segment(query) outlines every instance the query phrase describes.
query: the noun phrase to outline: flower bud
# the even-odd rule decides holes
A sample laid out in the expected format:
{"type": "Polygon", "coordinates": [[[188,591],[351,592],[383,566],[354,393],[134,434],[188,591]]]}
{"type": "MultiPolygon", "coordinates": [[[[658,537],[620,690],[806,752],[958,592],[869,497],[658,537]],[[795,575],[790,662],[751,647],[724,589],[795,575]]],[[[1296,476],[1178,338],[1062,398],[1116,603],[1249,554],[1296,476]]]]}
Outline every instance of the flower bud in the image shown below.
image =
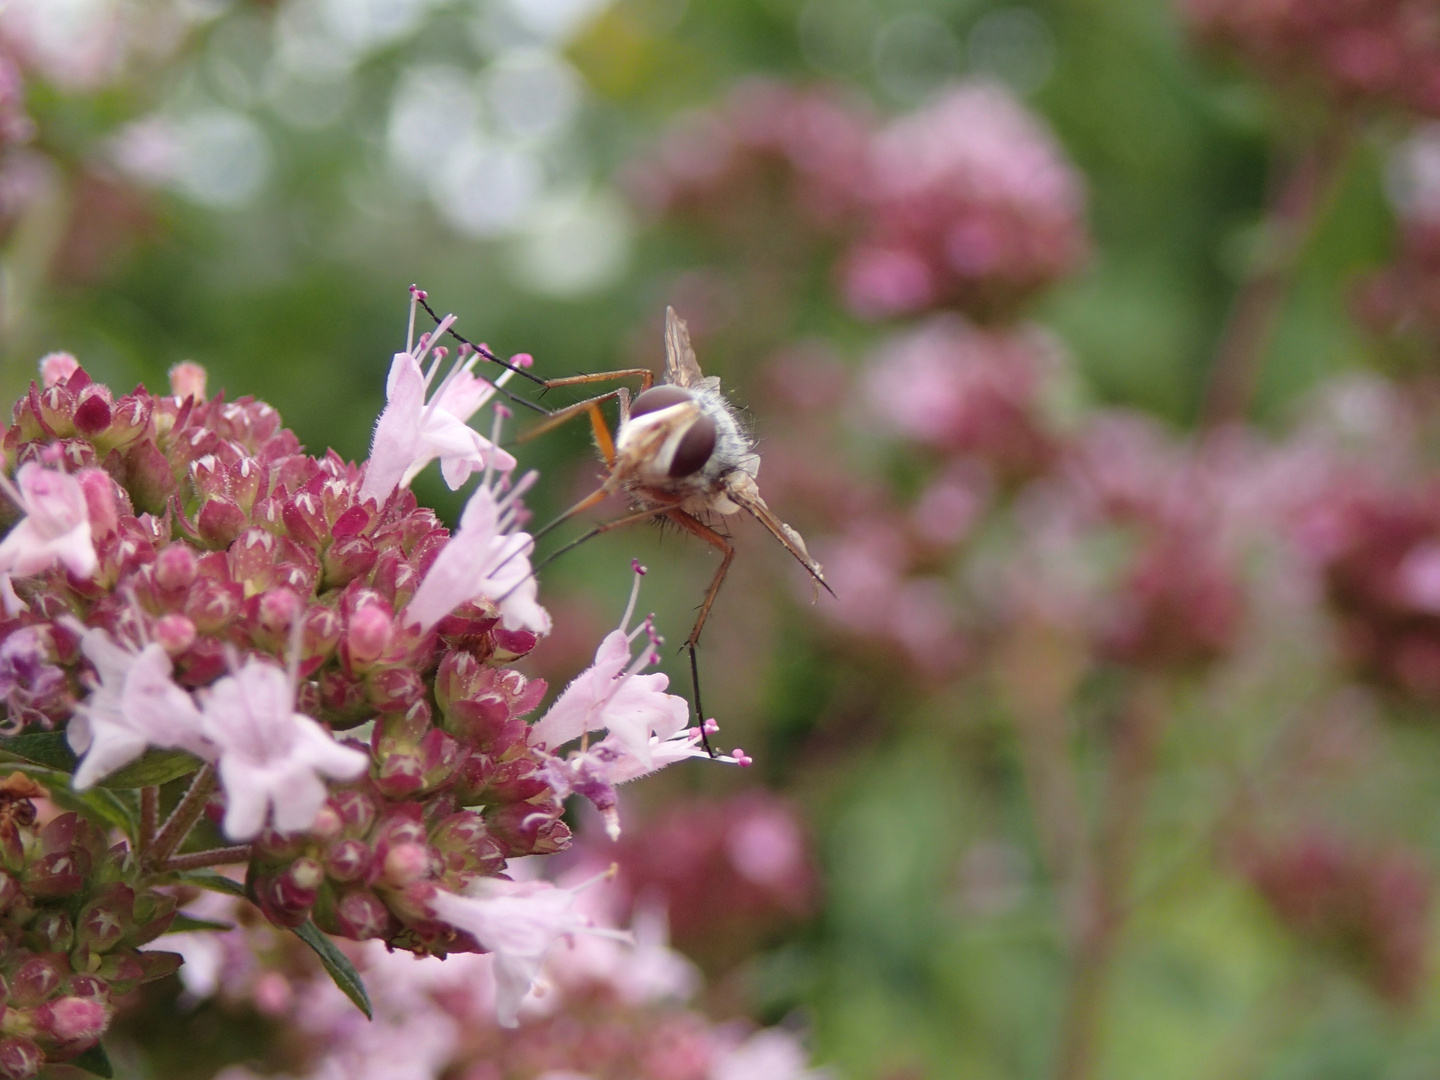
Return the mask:
{"type": "Polygon", "coordinates": [[[352,839],[342,841],[332,846],[325,854],[324,863],[328,876],[334,880],[344,882],[356,881],[362,878],[371,866],[371,853],[369,847],[361,841],[352,839]]]}
{"type": "Polygon", "coordinates": [[[73,422],[77,431],[85,437],[93,437],[110,426],[112,415],[112,398],[108,388],[100,384],[91,384],[83,389],[78,396],[73,416],[73,422]]]}
{"type": "Polygon", "coordinates": [[[115,484],[108,474],[99,469],[84,469],[76,477],[83,491],[93,535],[98,538],[106,536],[116,531],[118,520],[115,484]]]}
{"type": "Polygon", "coordinates": [[[239,535],[246,525],[245,512],[230,498],[217,497],[209,500],[202,506],[196,520],[196,529],[201,539],[217,550],[227,548],[239,535]]]}
{"type": "Polygon", "coordinates": [[[339,815],[348,836],[355,837],[367,835],[371,831],[377,816],[377,809],[373,800],[362,792],[351,790],[332,793],[329,803],[339,815]]]}
{"type": "Polygon", "coordinates": [[[168,545],[159,551],[153,565],[154,580],[159,587],[168,592],[177,592],[187,589],[194,583],[197,574],[198,560],[195,550],[184,542],[176,542],[168,545]]]}
{"type": "Polygon", "coordinates": [[[106,953],[118,943],[132,924],[134,897],[133,891],[126,886],[119,884],[109,887],[105,895],[91,902],[81,909],[76,926],[77,944],[96,953],[106,953]]]}
{"type": "Polygon", "coordinates": [[[352,661],[361,664],[368,664],[383,654],[390,641],[392,617],[383,601],[365,605],[351,616],[346,629],[345,646],[352,661]]]}
{"type": "Polygon", "coordinates": [[[183,361],[172,367],[169,373],[169,382],[172,394],[180,399],[193,398],[202,402],[206,396],[207,373],[204,367],[191,361],[183,361]]]}
{"type": "Polygon", "coordinates": [[[30,1039],[18,1036],[0,1040],[0,1080],[28,1080],[37,1076],[44,1061],[43,1055],[39,1047],[30,1039]]]}
{"type": "Polygon", "coordinates": [[[68,381],[72,374],[80,369],[80,364],[73,354],[61,351],[57,351],[46,354],[38,363],[43,387],[49,388],[68,381]]]}
{"type": "Polygon", "coordinates": [[[61,954],[33,957],[22,964],[9,979],[10,996],[9,1005],[22,1007],[36,1005],[52,996],[61,986],[63,979],[62,965],[66,962],[61,954]]]}
{"type": "Polygon", "coordinates": [[[73,945],[74,933],[74,926],[68,914],[59,909],[44,909],[36,915],[29,928],[29,934],[35,943],[37,951],[61,953],[68,952],[73,945]]]}
{"type": "Polygon", "coordinates": [[[411,667],[391,667],[370,672],[364,680],[368,700],[373,709],[384,712],[403,712],[423,700],[426,690],[424,681],[420,673],[411,667]]]}
{"type": "Polygon", "coordinates": [[[91,1045],[99,1039],[108,1025],[109,1014],[105,1004],[92,998],[76,997],[64,997],[43,1004],[35,1012],[37,1033],[63,1045],[76,1044],[91,1045]]]}
{"type": "Polygon", "coordinates": [[[97,446],[103,451],[129,446],[149,432],[153,409],[152,399],[147,395],[133,393],[118,400],[112,408],[112,418],[109,428],[94,440],[97,446]]]}
{"type": "Polygon", "coordinates": [[[373,893],[367,890],[354,890],[344,894],[335,908],[333,918],[336,932],[357,940],[364,940],[372,938],[388,938],[395,920],[383,902],[373,893]]]}
{"type": "Polygon", "coordinates": [[[326,588],[342,587],[357,578],[361,578],[368,574],[376,564],[378,555],[372,541],[365,536],[349,536],[336,539],[323,556],[324,584],[326,588]]]}
{"type": "Polygon", "coordinates": [[[425,877],[430,865],[429,853],[424,845],[416,843],[405,843],[393,846],[386,854],[381,871],[381,880],[388,886],[399,888],[425,877]]]}
{"type": "Polygon", "coordinates": [[[185,615],[174,613],[162,617],[153,625],[153,639],[164,648],[166,652],[172,656],[182,653],[194,643],[196,638],[196,629],[194,623],[185,615]]]}
{"type": "Polygon", "coordinates": [[[205,635],[215,635],[229,626],[240,613],[244,594],[241,586],[209,577],[201,577],[195,582],[186,598],[184,612],[191,620],[199,633],[205,635]]]}

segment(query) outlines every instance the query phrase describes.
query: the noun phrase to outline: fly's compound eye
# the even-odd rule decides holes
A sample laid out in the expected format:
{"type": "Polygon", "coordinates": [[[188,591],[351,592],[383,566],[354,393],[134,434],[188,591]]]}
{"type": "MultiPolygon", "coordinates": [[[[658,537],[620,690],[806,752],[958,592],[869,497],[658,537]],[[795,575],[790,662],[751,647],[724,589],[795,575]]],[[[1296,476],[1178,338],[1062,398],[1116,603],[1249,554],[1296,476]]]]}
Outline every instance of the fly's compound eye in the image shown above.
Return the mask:
{"type": "Polygon", "coordinates": [[[714,421],[708,416],[701,414],[680,439],[673,456],[668,471],[669,478],[676,479],[687,477],[701,470],[709,460],[716,444],[717,430],[714,421]]]}
{"type": "Polygon", "coordinates": [[[692,395],[680,386],[661,385],[644,391],[636,397],[630,409],[629,415],[632,418],[693,400],[692,395]]]}

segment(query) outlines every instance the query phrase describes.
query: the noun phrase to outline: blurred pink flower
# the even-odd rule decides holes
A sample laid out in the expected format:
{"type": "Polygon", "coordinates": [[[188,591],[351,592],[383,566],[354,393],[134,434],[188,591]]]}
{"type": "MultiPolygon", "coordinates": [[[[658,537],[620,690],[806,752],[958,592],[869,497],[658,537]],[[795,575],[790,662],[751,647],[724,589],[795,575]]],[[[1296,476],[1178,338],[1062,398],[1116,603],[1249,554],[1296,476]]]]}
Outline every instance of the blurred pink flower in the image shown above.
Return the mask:
{"type": "Polygon", "coordinates": [[[980,313],[1001,312],[1079,268],[1088,251],[1083,182],[1043,123],[1001,87],[976,82],[958,88],[925,109],[895,121],[875,138],[862,194],[865,228],[842,268],[843,289],[851,309],[864,317],[886,317],[949,306],[980,313]]]}
{"type": "Polygon", "coordinates": [[[574,909],[575,890],[559,888],[546,882],[519,882],[487,877],[472,884],[466,896],[439,890],[430,903],[437,916],[473,936],[484,949],[495,956],[496,998],[497,1017],[502,1026],[513,1027],[517,1024],[520,1005],[534,983],[549,952],[560,939],[581,932],[624,937],[618,932],[595,928],[574,909]]]}
{"type": "Polygon", "coordinates": [[[22,576],[39,573],[59,561],[78,577],[88,577],[94,573],[98,564],[83,487],[77,477],[27,461],[18,469],[15,485],[4,482],[6,492],[26,516],[0,542],[0,572],[22,576]]]}
{"type": "Polygon", "coordinates": [[[371,760],[365,752],[338,744],[319,723],[295,710],[295,687],[285,670],[273,662],[250,656],[239,670],[217,681],[208,689],[203,708],[204,731],[218,751],[218,770],[227,803],[223,826],[227,836],[234,841],[249,841],[260,832],[273,809],[273,827],[283,834],[310,828],[329,792],[321,776],[350,781],[365,772],[371,760]]]}

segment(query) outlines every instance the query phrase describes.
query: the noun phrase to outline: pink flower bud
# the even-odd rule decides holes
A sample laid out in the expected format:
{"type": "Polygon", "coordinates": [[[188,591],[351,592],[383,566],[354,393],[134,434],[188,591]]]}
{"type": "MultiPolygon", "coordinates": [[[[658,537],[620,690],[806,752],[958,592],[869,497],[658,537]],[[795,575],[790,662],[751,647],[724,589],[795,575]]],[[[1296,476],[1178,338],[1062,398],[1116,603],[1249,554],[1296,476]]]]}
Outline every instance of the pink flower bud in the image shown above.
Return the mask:
{"type": "Polygon", "coordinates": [[[178,398],[193,398],[202,402],[206,396],[207,372],[202,366],[190,361],[184,361],[171,368],[169,374],[171,393],[178,398]]]}
{"type": "Polygon", "coordinates": [[[366,664],[373,661],[383,654],[389,643],[393,618],[384,604],[376,603],[364,606],[351,616],[347,629],[346,640],[350,657],[355,662],[366,664]]]}
{"type": "Polygon", "coordinates": [[[246,526],[245,512],[231,498],[211,498],[204,504],[196,518],[196,529],[200,538],[212,548],[221,549],[229,546],[246,526]]]}
{"type": "Polygon", "coordinates": [[[99,538],[115,532],[118,520],[115,484],[108,474],[99,469],[84,469],[76,475],[82,488],[93,535],[99,538]]]}
{"type": "Polygon", "coordinates": [[[299,596],[288,588],[277,588],[265,592],[260,598],[258,617],[261,628],[274,635],[281,636],[286,634],[297,617],[300,613],[302,602],[299,596]]]}
{"type": "Polygon", "coordinates": [[[347,893],[340,901],[335,912],[336,928],[340,933],[357,940],[387,937],[394,920],[384,903],[372,893],[366,890],[357,890],[347,893]]]}
{"type": "Polygon", "coordinates": [[[361,841],[352,839],[343,841],[331,847],[325,854],[325,865],[328,876],[338,881],[356,881],[365,875],[371,865],[371,853],[369,847],[361,841]]]}
{"type": "Polygon", "coordinates": [[[407,710],[413,705],[423,699],[426,690],[424,682],[419,672],[409,667],[396,667],[372,672],[365,679],[368,701],[377,710],[390,712],[407,710]]]}
{"type": "Polygon", "coordinates": [[[43,1055],[40,1049],[32,1040],[22,1037],[14,1037],[0,1040],[0,1077],[4,1080],[29,1080],[37,1075],[44,1061],[43,1055]]]}
{"type": "Polygon", "coordinates": [[[58,351],[47,354],[40,359],[39,368],[43,386],[50,388],[67,381],[73,373],[79,369],[80,365],[76,357],[67,352],[58,351]]]}
{"type": "Polygon", "coordinates": [[[178,613],[173,613],[161,617],[155,624],[152,632],[154,638],[172,657],[182,653],[194,643],[196,638],[196,627],[188,617],[178,613]]]}
{"type": "Polygon", "coordinates": [[[92,1044],[102,1035],[108,1024],[108,1011],[102,1003],[92,998],[76,997],[65,997],[44,1004],[35,1012],[36,1023],[40,1032],[63,1044],[78,1043],[92,1044]]]}
{"type": "Polygon", "coordinates": [[[389,886],[400,888],[426,876],[430,864],[429,854],[425,846],[417,843],[405,843],[391,848],[385,856],[382,873],[382,880],[389,886]]]}
{"type": "Polygon", "coordinates": [[[126,456],[128,483],[127,489],[138,511],[159,514],[164,512],[170,497],[178,492],[178,484],[169,461],[150,439],[142,439],[133,445],[126,456]]]}
{"type": "Polygon", "coordinates": [[[78,397],[73,416],[73,422],[77,431],[84,436],[93,437],[109,427],[112,417],[112,401],[110,392],[107,387],[99,384],[91,384],[82,391],[78,397]]]}
{"type": "Polygon", "coordinates": [[[344,824],[339,814],[333,806],[325,805],[320,809],[308,831],[312,835],[318,838],[327,840],[332,839],[340,835],[344,824]]]}
{"type": "Polygon", "coordinates": [[[199,633],[208,635],[217,633],[230,625],[240,612],[243,593],[241,586],[207,577],[197,579],[186,598],[185,613],[192,621],[199,633]]]}
{"type": "Polygon", "coordinates": [[[53,995],[59,988],[63,980],[63,975],[55,960],[43,957],[34,957],[20,966],[9,979],[10,1004],[17,1006],[36,1005],[53,995]]]}
{"type": "Polygon", "coordinates": [[[372,540],[363,536],[350,536],[337,539],[326,552],[323,558],[323,580],[326,588],[342,587],[355,579],[368,574],[375,564],[378,556],[372,540]]]}
{"type": "Polygon", "coordinates": [[[375,803],[367,795],[357,791],[342,791],[332,795],[330,803],[341,817],[346,829],[352,836],[369,834],[377,815],[375,803]]]}

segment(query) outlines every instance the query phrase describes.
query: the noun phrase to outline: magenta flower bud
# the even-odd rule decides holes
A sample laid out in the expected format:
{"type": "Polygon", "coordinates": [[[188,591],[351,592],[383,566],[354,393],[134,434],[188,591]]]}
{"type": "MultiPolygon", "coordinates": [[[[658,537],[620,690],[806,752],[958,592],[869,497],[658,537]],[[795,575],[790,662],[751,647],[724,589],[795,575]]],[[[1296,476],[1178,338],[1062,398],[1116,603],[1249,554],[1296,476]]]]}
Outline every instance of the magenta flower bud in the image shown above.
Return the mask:
{"type": "Polygon", "coordinates": [[[43,1004],[35,1011],[35,1020],[38,1033],[62,1045],[77,1044],[89,1045],[97,1041],[108,1025],[109,1014],[105,1004],[92,998],[76,997],[64,997],[43,1004]]]}
{"type": "Polygon", "coordinates": [[[95,442],[102,450],[129,446],[149,431],[153,410],[152,400],[148,395],[130,394],[118,400],[113,406],[110,426],[95,442]]]}
{"type": "Polygon", "coordinates": [[[57,954],[50,956],[40,956],[34,957],[22,964],[9,979],[9,1005],[22,1007],[36,1005],[52,996],[61,986],[64,974],[59,966],[65,962],[62,955],[57,954]]]}
{"type": "Polygon", "coordinates": [[[202,507],[196,519],[196,526],[199,536],[212,547],[218,550],[228,547],[246,526],[245,514],[238,504],[228,498],[217,497],[209,500],[202,507]]]}
{"type": "Polygon", "coordinates": [[[430,863],[429,853],[424,845],[417,843],[402,843],[394,846],[386,853],[381,870],[381,880],[387,885],[398,889],[426,876],[430,863]]]}
{"type": "Polygon", "coordinates": [[[44,1061],[43,1055],[39,1047],[30,1039],[18,1036],[0,1040],[0,1080],[28,1080],[37,1076],[44,1061]]]}
{"type": "Polygon", "coordinates": [[[108,1002],[110,995],[109,986],[105,981],[92,975],[80,974],[72,977],[67,988],[70,995],[81,998],[88,998],[108,1002]]]}
{"type": "Polygon", "coordinates": [[[343,730],[369,719],[375,714],[369,703],[365,686],[360,682],[350,679],[341,670],[330,668],[321,671],[318,681],[319,687],[321,718],[329,722],[332,727],[343,730]]]}
{"type": "Polygon", "coordinates": [[[277,588],[267,591],[259,597],[258,614],[258,621],[261,628],[270,634],[283,640],[288,633],[292,624],[301,613],[302,603],[301,598],[294,592],[287,588],[277,588]]]}
{"type": "Polygon", "coordinates": [[[76,357],[68,352],[56,351],[47,354],[38,362],[43,387],[50,388],[67,381],[81,367],[76,357]]]}
{"type": "Polygon", "coordinates": [[[156,584],[162,589],[168,592],[178,592],[189,588],[196,579],[198,560],[195,550],[184,542],[176,542],[168,545],[159,551],[153,565],[153,573],[156,584]]]}
{"type": "Polygon", "coordinates": [[[163,513],[170,498],[178,493],[179,486],[169,461],[159,450],[153,441],[142,439],[133,445],[126,456],[127,489],[138,511],[159,514],[163,513]]]}
{"type": "Polygon", "coordinates": [[[505,845],[507,856],[511,858],[530,854],[551,854],[565,849],[569,845],[570,831],[559,817],[559,806],[546,807],[523,802],[504,806],[486,820],[493,836],[505,845]]]}
{"type": "Polygon", "coordinates": [[[35,917],[29,928],[29,932],[36,941],[37,951],[61,953],[68,952],[73,945],[74,935],[74,926],[68,914],[61,910],[43,909],[35,917]]]}
{"type": "Polygon", "coordinates": [[[320,885],[324,882],[324,869],[317,860],[306,857],[296,860],[285,872],[272,879],[261,893],[262,906],[268,917],[282,925],[292,926],[304,921],[317,898],[320,885]]]}
{"type": "Polygon", "coordinates": [[[362,836],[368,834],[372,828],[377,816],[377,809],[373,800],[362,792],[350,790],[333,793],[329,802],[340,816],[346,831],[351,836],[362,836]]]}
{"type": "Polygon", "coordinates": [[[202,402],[206,396],[207,373],[204,367],[191,361],[183,361],[171,368],[169,374],[169,382],[172,394],[179,399],[192,398],[202,402]]]}
{"type": "Polygon", "coordinates": [[[87,437],[93,437],[110,426],[112,415],[112,401],[109,389],[101,384],[90,384],[78,395],[73,417],[75,427],[79,433],[87,437]]]}
{"type": "Polygon", "coordinates": [[[392,624],[392,616],[383,603],[372,603],[362,607],[349,619],[345,641],[351,660],[361,664],[368,664],[382,655],[389,644],[392,624]]]}
{"type": "Polygon", "coordinates": [[[394,920],[384,903],[374,894],[366,890],[355,890],[345,894],[336,907],[334,915],[337,932],[356,940],[388,937],[394,920]]]}
{"type": "Polygon", "coordinates": [[[283,505],[282,512],[285,525],[291,539],[313,550],[319,550],[322,545],[322,539],[328,539],[330,535],[329,523],[324,516],[320,500],[310,492],[302,492],[283,505]]]}
{"type": "Polygon", "coordinates": [[[213,635],[228,627],[240,613],[244,593],[242,586],[203,576],[196,581],[186,599],[184,612],[191,620],[200,634],[213,635]]]}
{"type": "Polygon", "coordinates": [[[343,841],[332,846],[325,854],[324,863],[328,876],[336,881],[347,882],[360,880],[371,867],[371,853],[369,847],[361,841],[352,839],[343,841]]]}
{"type": "Polygon", "coordinates": [[[189,473],[191,485],[197,495],[203,500],[231,497],[228,472],[224,463],[215,454],[206,454],[190,462],[189,473]]]}
{"type": "Polygon", "coordinates": [[[430,845],[441,861],[445,875],[474,874],[492,875],[504,868],[505,855],[502,845],[491,836],[482,815],[473,811],[461,811],[445,819],[431,832],[430,845]]]}
{"type": "Polygon", "coordinates": [[[323,840],[330,840],[339,836],[344,828],[344,824],[337,810],[332,806],[328,804],[321,807],[308,830],[309,834],[323,840]]]}
{"type": "Polygon", "coordinates": [[[133,891],[122,885],[111,886],[108,894],[92,902],[81,909],[76,926],[77,943],[95,953],[107,952],[118,943],[133,923],[132,915],[134,900],[133,891]]]}
{"type": "Polygon", "coordinates": [[[248,512],[252,509],[260,493],[265,471],[255,459],[245,455],[228,469],[230,496],[242,509],[248,512]]]}
{"type": "Polygon", "coordinates": [[[343,625],[339,616],[332,608],[321,605],[312,605],[307,612],[302,641],[302,657],[307,660],[324,660],[335,650],[342,635],[343,625]]]}
{"type": "Polygon", "coordinates": [[[196,629],[194,623],[185,615],[173,613],[157,619],[152,631],[154,640],[159,643],[172,657],[182,653],[194,643],[196,638],[196,629]]]}
{"type": "Polygon", "coordinates": [[[99,469],[84,469],[76,477],[82,488],[93,535],[98,538],[106,536],[116,531],[118,520],[115,484],[108,474],[99,469]]]}
{"type": "Polygon", "coordinates": [[[347,536],[336,539],[325,553],[323,560],[323,580],[326,588],[342,587],[355,579],[366,576],[375,565],[378,555],[373,543],[369,538],[362,536],[347,536]]]}
{"type": "Polygon", "coordinates": [[[403,712],[424,698],[426,690],[424,681],[419,671],[409,667],[393,667],[370,672],[364,680],[368,701],[374,709],[384,712],[403,712]]]}
{"type": "Polygon", "coordinates": [[[24,880],[25,891],[35,898],[57,898],[73,895],[84,888],[91,866],[88,854],[79,850],[70,850],[46,856],[27,869],[24,880]]]}

